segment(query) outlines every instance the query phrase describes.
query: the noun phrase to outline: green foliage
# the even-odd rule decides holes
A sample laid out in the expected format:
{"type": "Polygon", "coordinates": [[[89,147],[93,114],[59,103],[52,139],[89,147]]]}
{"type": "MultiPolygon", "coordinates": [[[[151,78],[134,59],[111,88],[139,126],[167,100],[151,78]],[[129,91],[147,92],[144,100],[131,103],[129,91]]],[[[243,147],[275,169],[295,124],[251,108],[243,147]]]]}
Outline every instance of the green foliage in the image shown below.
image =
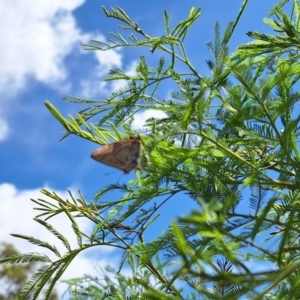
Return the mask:
{"type": "MultiPolygon", "coordinates": [[[[30,262],[49,262],[50,260],[43,255],[36,254],[32,253],[28,255],[20,255],[12,244],[1,243],[0,258],[3,263],[9,263],[1,266],[0,271],[0,287],[1,285],[0,298],[2,300],[13,300],[17,297],[21,295],[21,291],[26,283],[30,275],[34,273],[34,264],[27,264],[30,262]]],[[[58,298],[55,290],[52,290],[48,297],[49,300],[57,300],[58,298]]],[[[27,299],[32,298],[32,294],[33,293],[29,294],[27,299]]],[[[22,237],[21,235],[18,237],[22,237]]]]}
{"type": "Polygon", "coordinates": [[[46,283],[50,283],[46,294],[50,293],[55,283],[78,253],[94,246],[110,246],[123,251],[119,270],[106,269],[101,280],[87,276],[68,281],[72,299],[171,299],[237,299],[243,296],[252,299],[300,299],[299,241],[300,161],[299,147],[300,119],[298,103],[300,96],[297,86],[300,72],[299,57],[299,3],[294,0],[291,18],[282,9],[286,1],[282,1],[270,11],[275,18],[264,21],[274,29],[274,35],[252,32],[247,34],[255,40],[230,53],[228,45],[248,1],[245,0],[235,21],[229,24],[221,37],[219,23],[215,25],[214,42],[207,45],[212,57],[207,63],[212,75],[205,77],[199,73],[188,58],[184,43],[190,28],[200,16],[200,9],[192,8],[187,18],[170,30],[169,15],[165,12],[165,36],[150,37],[120,8],[104,11],[107,16],[126,23],[121,28],[135,32],[127,38],[115,33],[108,42],[94,41],[89,45],[84,45],[86,50],[101,51],[123,47],[145,47],[165,55],[159,59],[156,67],[149,67],[146,57],[141,57],[134,76],[119,69],[112,70],[106,80],[125,80],[127,84],[103,100],[95,101],[68,96],[67,101],[90,105],[75,116],[64,117],[50,102],[46,102],[47,108],[66,130],[64,137],[73,134],[100,144],[106,144],[137,133],[130,130],[134,115],[147,109],[162,111],[167,115],[162,119],[149,119],[145,130],[138,132],[143,143],[142,171],[137,171],[137,178],[123,185],[112,184],[99,191],[92,202],[87,202],[81,194],[76,199],[70,191],[70,199],[65,200],[43,188],[42,193],[53,201],[42,199],[34,200],[41,214],[34,219],[64,244],[67,252],[62,255],[55,246],[30,236],[14,235],[53,252],[58,259],[54,262],[44,255],[26,254],[1,260],[2,263],[40,261],[49,262],[36,273],[23,289],[20,299],[24,299],[34,289],[34,300],[46,283]],[[151,242],[144,242],[144,234],[152,228],[163,205],[177,195],[184,195],[183,202],[192,201],[198,208],[188,215],[177,218],[151,242]],[[46,221],[57,214],[64,214],[71,222],[78,244],[76,249],[71,249],[68,240],[46,221]],[[87,218],[95,227],[91,234],[83,233],[75,219],[79,217],[87,218]],[[165,82],[171,83],[174,91],[169,99],[158,99],[156,95],[165,82]],[[266,260],[274,265],[271,270],[258,271],[251,266],[266,260]],[[102,199],[116,189],[123,193],[119,199],[108,202],[102,199]],[[130,268],[131,275],[121,274],[124,267],[130,268]],[[247,211],[239,209],[241,202],[247,211]],[[96,115],[98,123],[91,123],[96,115]],[[133,219],[133,226],[126,225],[133,219]]]}

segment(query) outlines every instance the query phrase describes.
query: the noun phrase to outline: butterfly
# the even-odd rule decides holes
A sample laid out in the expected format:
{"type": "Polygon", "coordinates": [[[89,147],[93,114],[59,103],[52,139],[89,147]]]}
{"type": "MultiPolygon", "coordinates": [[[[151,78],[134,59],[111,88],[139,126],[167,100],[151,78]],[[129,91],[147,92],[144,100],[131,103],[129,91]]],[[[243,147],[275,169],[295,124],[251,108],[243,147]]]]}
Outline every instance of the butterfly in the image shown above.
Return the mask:
{"type": "Polygon", "coordinates": [[[118,142],[106,145],[94,151],[91,155],[92,158],[100,162],[124,171],[127,174],[133,170],[138,168],[140,155],[141,155],[141,141],[139,137],[129,137],[131,138],[124,139],[118,142]]]}

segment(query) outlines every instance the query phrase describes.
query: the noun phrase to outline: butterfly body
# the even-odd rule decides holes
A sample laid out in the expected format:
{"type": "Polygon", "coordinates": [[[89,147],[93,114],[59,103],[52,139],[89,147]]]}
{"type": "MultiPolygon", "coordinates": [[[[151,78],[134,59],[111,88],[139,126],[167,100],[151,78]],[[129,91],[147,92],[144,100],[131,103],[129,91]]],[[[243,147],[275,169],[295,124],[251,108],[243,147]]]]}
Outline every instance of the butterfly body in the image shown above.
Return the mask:
{"type": "Polygon", "coordinates": [[[122,140],[118,142],[112,144],[106,145],[96,150],[92,153],[91,157],[96,160],[107,165],[123,170],[127,174],[134,169],[138,168],[140,155],[141,155],[141,142],[139,137],[130,137],[130,138],[122,140]]]}

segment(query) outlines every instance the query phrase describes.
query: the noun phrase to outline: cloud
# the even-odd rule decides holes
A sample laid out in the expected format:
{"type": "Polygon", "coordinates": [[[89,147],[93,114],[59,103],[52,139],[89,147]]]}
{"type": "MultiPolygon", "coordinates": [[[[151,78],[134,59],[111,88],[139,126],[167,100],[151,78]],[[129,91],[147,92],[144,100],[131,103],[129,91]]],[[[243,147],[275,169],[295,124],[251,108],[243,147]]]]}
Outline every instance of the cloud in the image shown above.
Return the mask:
{"type": "MultiPolygon", "coordinates": [[[[83,97],[88,98],[93,98],[99,95],[108,94],[119,89],[127,83],[125,80],[116,80],[108,83],[103,81],[102,80],[104,76],[107,76],[109,70],[116,68],[122,68],[123,62],[123,57],[121,53],[117,48],[112,50],[104,51],[93,51],[97,64],[94,72],[91,72],[91,76],[82,80],[80,84],[81,88],[80,92],[83,97]]],[[[125,66],[124,72],[129,75],[136,75],[136,70],[135,70],[137,63],[136,61],[132,61],[126,68],[125,66]]],[[[99,35],[94,39],[99,41],[105,38],[99,35]]]]}
{"type": "MultiPolygon", "coordinates": [[[[151,109],[147,109],[134,115],[134,120],[133,120],[131,128],[134,130],[141,130],[146,128],[147,126],[145,128],[146,121],[151,118],[160,119],[167,118],[168,116],[167,114],[162,111],[158,110],[151,109]]],[[[201,140],[201,139],[198,135],[194,134],[186,134],[186,137],[184,145],[182,143],[182,135],[177,135],[180,137],[173,137],[173,141],[176,146],[181,147],[193,148],[199,144],[201,140]]],[[[193,127],[188,128],[192,131],[193,127]]]]}
{"type": "MultiPolygon", "coordinates": [[[[133,76],[137,74],[136,69],[136,67],[138,63],[136,60],[134,60],[124,69],[125,73],[130,76],[133,76]]],[[[129,83],[124,80],[116,80],[112,82],[112,90],[115,91],[119,89],[126,84],[128,84],[129,83]]]]}
{"type": "Polygon", "coordinates": [[[165,113],[159,110],[149,109],[146,110],[138,113],[134,115],[134,120],[131,127],[134,130],[141,130],[144,126],[147,120],[151,118],[162,119],[162,118],[166,118],[167,116],[165,113]]]}
{"type": "Polygon", "coordinates": [[[76,25],[75,19],[72,14],[74,10],[84,3],[85,0],[47,1],[41,1],[37,3],[35,0],[29,0],[25,2],[21,0],[13,1],[0,1],[0,10],[2,14],[0,30],[1,41],[4,46],[0,48],[0,102],[1,106],[0,127],[0,142],[4,140],[8,137],[8,133],[13,131],[10,124],[11,114],[17,102],[17,108],[21,109],[22,103],[17,96],[20,92],[24,91],[32,79],[49,86],[54,87],[59,90],[66,90],[70,85],[67,79],[67,70],[64,64],[64,60],[76,47],[79,48],[79,44],[83,39],[87,39],[88,35],[82,34],[76,25]]]}
{"type": "Polygon", "coordinates": [[[100,93],[107,93],[111,91],[107,86],[107,82],[102,82],[103,77],[109,69],[122,66],[122,56],[120,50],[102,51],[83,51],[80,43],[87,43],[92,39],[105,40],[101,34],[94,32],[85,32],[79,28],[74,15],[74,11],[84,4],[85,0],[67,0],[63,1],[55,0],[46,0],[37,2],[33,0],[24,1],[20,0],[14,1],[0,1],[0,11],[3,12],[1,22],[0,32],[2,44],[6,46],[0,48],[0,102],[1,106],[0,125],[0,142],[7,138],[8,132],[14,133],[11,114],[16,114],[22,112],[23,105],[26,110],[24,99],[19,96],[22,92],[29,91],[35,87],[31,82],[37,83],[37,87],[50,87],[64,95],[70,93],[71,90],[79,96],[94,96],[100,93]],[[89,60],[86,55],[97,59],[91,70],[87,68],[81,75],[73,64],[67,64],[66,57],[77,54],[77,65],[80,71],[82,63],[86,65],[89,60]],[[14,109],[12,103],[17,104],[17,113],[14,109]]]}
{"type": "MultiPolygon", "coordinates": [[[[31,244],[25,240],[13,237],[9,234],[15,233],[32,236],[47,242],[56,246],[62,253],[66,252],[64,246],[59,242],[57,238],[43,227],[32,219],[41,212],[32,209],[36,206],[30,199],[46,198],[38,189],[24,190],[18,190],[14,185],[7,183],[2,183],[0,186],[0,193],[1,197],[0,202],[0,242],[12,243],[20,253],[39,252],[49,255],[52,259],[56,257],[48,250],[31,244]]],[[[103,247],[98,247],[93,250],[84,251],[77,257],[73,261],[67,269],[62,278],[63,279],[69,279],[82,276],[84,274],[88,274],[100,277],[97,268],[103,268],[108,264],[116,268],[117,263],[114,259],[113,248],[103,247]]],[[[71,228],[71,224],[66,215],[62,215],[49,220],[58,231],[62,233],[70,242],[72,249],[77,248],[76,236],[71,228]]],[[[81,230],[88,234],[91,230],[91,222],[83,218],[76,218],[81,230]]],[[[61,296],[68,286],[60,282],[55,287],[61,296]]],[[[61,198],[66,199],[70,198],[67,192],[55,191],[61,198]]]]}
{"type": "Polygon", "coordinates": [[[3,119],[2,119],[0,115],[0,142],[3,141],[8,138],[9,129],[8,126],[7,122],[3,119]]]}
{"type": "Polygon", "coordinates": [[[72,12],[74,10],[84,3],[84,0],[48,1],[42,1],[37,4],[35,0],[23,1],[20,0],[16,1],[0,1],[0,10],[3,12],[0,30],[2,44],[6,46],[0,48],[1,65],[0,74],[0,93],[15,93],[23,88],[29,78],[34,78],[46,84],[52,84],[66,79],[66,72],[63,62],[64,58],[75,48],[82,39],[82,35],[77,27],[72,12]],[[7,86],[10,87],[8,91],[7,86]]]}

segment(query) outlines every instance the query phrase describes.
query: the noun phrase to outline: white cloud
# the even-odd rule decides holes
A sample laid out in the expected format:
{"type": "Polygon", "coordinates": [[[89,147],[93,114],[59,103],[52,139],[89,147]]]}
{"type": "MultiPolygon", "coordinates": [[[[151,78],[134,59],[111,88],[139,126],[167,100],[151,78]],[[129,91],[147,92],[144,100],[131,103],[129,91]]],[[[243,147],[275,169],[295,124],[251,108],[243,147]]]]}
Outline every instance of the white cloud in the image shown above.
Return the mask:
{"type": "Polygon", "coordinates": [[[132,61],[126,69],[126,73],[131,76],[133,76],[137,74],[136,68],[138,63],[138,61],[134,61],[136,60],[132,61]]]}
{"type": "Polygon", "coordinates": [[[9,130],[7,122],[0,116],[0,142],[3,141],[8,138],[8,137],[9,130]]]}
{"type": "MultiPolygon", "coordinates": [[[[55,258],[49,250],[31,244],[25,240],[13,237],[9,234],[15,233],[32,236],[54,245],[64,254],[65,249],[56,237],[32,219],[41,212],[32,209],[38,206],[29,199],[47,198],[37,189],[25,190],[18,190],[13,184],[3,183],[0,186],[0,229],[0,242],[13,243],[17,250],[22,253],[37,252],[47,254],[51,258],[55,258]]],[[[114,260],[113,249],[101,246],[97,248],[97,257],[91,255],[92,252],[84,251],[77,257],[73,261],[67,269],[62,278],[63,279],[69,279],[82,276],[84,274],[93,275],[99,277],[99,273],[96,268],[104,267],[108,264],[116,268],[116,261],[114,260]]],[[[76,236],[71,228],[70,222],[64,214],[49,220],[58,231],[64,234],[69,241],[73,249],[77,248],[76,236]]],[[[87,233],[91,232],[91,223],[84,218],[76,218],[81,230],[87,233]]],[[[67,287],[66,284],[60,282],[55,286],[61,296],[67,287]]],[[[63,199],[70,199],[69,195],[65,192],[55,191],[63,199]]],[[[95,254],[95,248],[93,253],[95,254]]]]}
{"type": "MultiPolygon", "coordinates": [[[[99,64],[97,67],[97,75],[100,77],[107,74],[108,71],[113,68],[120,68],[122,65],[122,56],[119,52],[121,51],[117,50],[111,50],[113,49],[106,51],[94,51],[94,53],[99,64]]],[[[103,37],[99,37],[95,39],[102,40],[103,40],[103,37]]]]}
{"type": "Polygon", "coordinates": [[[85,98],[92,99],[100,94],[106,94],[108,91],[107,84],[108,86],[107,82],[104,82],[99,78],[95,76],[94,76],[87,79],[83,79],[80,83],[80,87],[79,96],[85,98]]]}
{"type": "MultiPolygon", "coordinates": [[[[125,68],[125,73],[130,76],[133,76],[137,74],[136,69],[136,65],[137,67],[138,62],[134,60],[129,64],[127,68],[125,68]]],[[[123,86],[127,83],[127,84],[129,83],[124,80],[117,80],[112,82],[112,90],[115,91],[122,87],[123,86]]]]}
{"type": "Polygon", "coordinates": [[[146,110],[138,113],[134,115],[134,121],[132,122],[132,126],[131,126],[133,130],[139,130],[143,128],[147,120],[151,118],[159,119],[166,118],[167,116],[165,113],[159,110],[149,109],[146,110]]]}
{"type": "MultiPolygon", "coordinates": [[[[97,51],[93,52],[98,63],[96,67],[95,72],[91,73],[91,76],[82,80],[80,84],[81,88],[81,95],[86,98],[93,98],[99,95],[108,94],[112,92],[117,90],[126,84],[126,80],[116,80],[109,83],[102,81],[103,77],[107,75],[109,70],[116,68],[122,68],[122,61],[123,57],[118,49],[114,49],[107,51],[97,51]]],[[[132,75],[137,74],[135,70],[137,62],[133,60],[124,71],[127,75],[132,75]]],[[[104,40],[104,36],[99,35],[94,39],[99,41],[104,40]]]]}
{"type": "MultiPolygon", "coordinates": [[[[147,109],[134,115],[134,120],[131,127],[134,130],[141,130],[146,128],[145,125],[147,120],[151,118],[159,119],[168,118],[167,114],[162,111],[158,110],[151,109],[147,109]]],[[[176,146],[180,147],[184,146],[185,147],[190,147],[194,148],[197,144],[198,145],[201,140],[201,139],[198,135],[194,134],[186,134],[187,138],[184,145],[182,145],[182,139],[180,138],[174,137],[173,141],[176,146]]],[[[194,128],[190,128],[191,130],[194,128]]]]}
{"type": "Polygon", "coordinates": [[[15,93],[22,89],[26,83],[26,79],[30,77],[34,78],[46,84],[53,84],[66,78],[66,72],[63,62],[64,59],[81,40],[82,36],[71,12],[84,3],[84,0],[48,1],[41,1],[37,3],[35,0],[24,1],[18,0],[16,1],[0,1],[0,10],[2,13],[0,32],[2,43],[5,47],[0,47],[0,92],[15,93]]]}
{"type": "Polygon", "coordinates": [[[0,9],[2,13],[0,31],[2,47],[0,47],[0,102],[1,106],[0,133],[0,142],[6,139],[9,131],[13,133],[12,126],[8,121],[13,107],[12,102],[17,102],[20,112],[23,100],[17,95],[28,87],[31,79],[46,86],[50,86],[64,94],[70,93],[73,84],[64,59],[73,52],[78,51],[79,55],[93,54],[97,60],[95,68],[90,72],[91,76],[83,81],[81,95],[94,95],[105,90],[107,83],[100,82],[103,76],[111,67],[121,67],[122,59],[120,51],[114,50],[106,52],[98,51],[83,51],[80,43],[86,43],[92,39],[104,39],[100,34],[89,32],[84,32],[77,26],[73,11],[83,4],[86,0],[46,0],[40,1],[30,0],[26,1],[17,0],[13,1],[0,1],[0,9]]]}

